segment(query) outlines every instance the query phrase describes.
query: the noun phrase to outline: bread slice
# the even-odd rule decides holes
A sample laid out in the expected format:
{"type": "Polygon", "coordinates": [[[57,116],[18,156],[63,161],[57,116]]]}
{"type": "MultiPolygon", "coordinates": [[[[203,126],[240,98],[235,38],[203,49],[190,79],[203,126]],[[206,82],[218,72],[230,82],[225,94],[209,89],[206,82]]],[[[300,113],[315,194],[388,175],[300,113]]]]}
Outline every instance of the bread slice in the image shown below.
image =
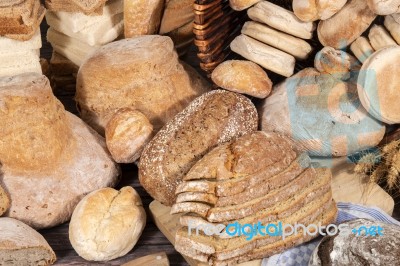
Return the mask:
{"type": "Polygon", "coordinates": [[[81,12],[87,14],[101,15],[103,10],[103,8],[107,0],[72,0],[68,1],[58,0],[46,0],[46,6],[49,10],[56,11],[77,12],[81,12]]]}
{"type": "Polygon", "coordinates": [[[14,52],[20,50],[29,50],[40,49],[42,46],[41,35],[40,28],[38,28],[34,34],[32,38],[26,41],[21,41],[12,39],[5,37],[0,37],[0,50],[3,51],[10,51],[14,52]]]}
{"type": "Polygon", "coordinates": [[[4,25],[0,26],[0,36],[4,36],[8,38],[22,41],[26,41],[31,39],[35,34],[38,30],[39,26],[43,19],[45,14],[45,8],[41,5],[39,1],[35,1],[35,5],[34,8],[35,12],[33,12],[34,20],[33,24],[31,25],[25,25],[23,24],[19,26],[11,26],[7,27],[4,25]]]}
{"type": "Polygon", "coordinates": [[[8,194],[3,187],[1,183],[0,186],[0,216],[2,215],[9,209],[10,205],[10,199],[8,194]]]}
{"type": "Polygon", "coordinates": [[[102,45],[110,42],[118,38],[122,34],[123,30],[123,14],[121,13],[115,15],[111,17],[101,19],[100,21],[83,28],[78,32],[73,32],[69,26],[69,24],[65,24],[62,20],[57,17],[55,13],[51,12],[46,12],[46,19],[51,28],[63,34],[73,38],[81,41],[91,46],[102,45]]]}
{"type": "Polygon", "coordinates": [[[13,218],[0,218],[0,265],[18,265],[22,266],[29,265],[52,265],[56,260],[56,255],[45,239],[37,232],[24,223],[14,219],[13,218]]]}
{"type": "Polygon", "coordinates": [[[110,18],[118,14],[123,13],[123,0],[109,0],[106,4],[103,10],[103,14],[98,16],[92,16],[86,15],[82,13],[76,12],[72,13],[63,11],[55,12],[48,11],[60,20],[64,25],[68,25],[68,29],[73,33],[77,33],[81,31],[90,26],[100,23],[105,20],[110,20],[110,18]]]}
{"type": "Polygon", "coordinates": [[[14,53],[0,54],[0,62],[2,62],[0,66],[0,76],[13,76],[25,73],[33,72],[37,73],[42,74],[42,71],[37,50],[22,50],[14,53]]]}
{"type": "Polygon", "coordinates": [[[41,5],[40,4],[40,0],[2,0],[0,3],[0,9],[1,15],[0,20],[0,24],[3,27],[16,27],[24,25],[29,26],[33,25],[35,22],[35,18],[34,13],[37,12],[37,4],[41,5]]]}

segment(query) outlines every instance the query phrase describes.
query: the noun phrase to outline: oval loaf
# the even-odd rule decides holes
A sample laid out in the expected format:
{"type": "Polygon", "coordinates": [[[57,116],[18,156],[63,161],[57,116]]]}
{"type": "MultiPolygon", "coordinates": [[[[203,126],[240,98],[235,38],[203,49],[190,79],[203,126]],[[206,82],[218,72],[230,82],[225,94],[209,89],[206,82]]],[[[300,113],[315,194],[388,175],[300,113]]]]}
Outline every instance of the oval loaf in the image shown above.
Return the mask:
{"type": "Polygon", "coordinates": [[[253,131],[257,130],[257,126],[258,116],[255,107],[249,99],[242,95],[221,90],[216,90],[200,96],[196,99],[185,109],[163,127],[149,143],[145,148],[142,154],[139,167],[139,179],[141,184],[152,197],[164,204],[170,206],[174,203],[175,197],[175,189],[182,181],[183,177],[198,160],[211,149],[219,144],[253,131]]]}

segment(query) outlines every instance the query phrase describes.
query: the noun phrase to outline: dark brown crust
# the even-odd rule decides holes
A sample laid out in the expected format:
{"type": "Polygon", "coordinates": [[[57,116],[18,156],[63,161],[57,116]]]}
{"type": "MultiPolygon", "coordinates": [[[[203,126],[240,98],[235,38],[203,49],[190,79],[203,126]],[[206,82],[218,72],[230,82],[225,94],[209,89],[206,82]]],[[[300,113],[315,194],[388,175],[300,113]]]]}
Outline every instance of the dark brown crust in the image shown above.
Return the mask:
{"type": "Polygon", "coordinates": [[[203,156],[213,148],[219,144],[253,131],[257,130],[257,126],[258,116],[255,107],[250,100],[243,96],[238,94],[220,90],[216,90],[205,94],[194,100],[189,106],[170,121],[160,130],[154,138],[145,148],[142,154],[139,169],[139,179],[141,184],[152,197],[164,204],[170,206],[175,202],[175,189],[181,183],[183,178],[193,165],[203,156]]]}

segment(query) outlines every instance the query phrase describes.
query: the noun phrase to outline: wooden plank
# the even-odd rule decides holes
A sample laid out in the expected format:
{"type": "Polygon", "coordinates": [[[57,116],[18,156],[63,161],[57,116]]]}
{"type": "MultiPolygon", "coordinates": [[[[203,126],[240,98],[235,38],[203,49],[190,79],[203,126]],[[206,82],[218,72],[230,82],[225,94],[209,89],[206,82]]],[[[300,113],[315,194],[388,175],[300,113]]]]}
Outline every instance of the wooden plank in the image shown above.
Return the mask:
{"type": "Polygon", "coordinates": [[[156,266],[169,266],[169,261],[167,255],[163,252],[159,253],[158,253],[145,256],[126,263],[121,266],[149,266],[147,265],[156,266]]]}

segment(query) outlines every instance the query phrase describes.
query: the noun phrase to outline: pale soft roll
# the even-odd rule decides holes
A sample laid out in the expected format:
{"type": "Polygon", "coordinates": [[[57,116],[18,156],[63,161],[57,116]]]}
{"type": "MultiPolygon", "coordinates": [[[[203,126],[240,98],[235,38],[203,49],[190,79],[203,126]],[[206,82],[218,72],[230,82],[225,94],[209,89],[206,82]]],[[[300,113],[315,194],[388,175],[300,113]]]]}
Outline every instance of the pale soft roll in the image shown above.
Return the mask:
{"type": "Polygon", "coordinates": [[[242,34],[238,36],[234,39],[230,45],[232,51],[239,54],[245,58],[258,64],[271,71],[279,74],[286,77],[293,75],[295,63],[295,58],[288,54],[277,49],[260,42],[252,38],[242,34]]]}
{"type": "Polygon", "coordinates": [[[319,41],[325,46],[330,46],[336,49],[341,49],[346,47],[359,37],[370,25],[376,17],[376,14],[370,10],[365,0],[349,0],[349,2],[334,16],[329,19],[319,22],[318,29],[317,29],[319,41]]]}
{"type": "Polygon", "coordinates": [[[376,50],[390,46],[397,45],[397,44],[383,26],[378,25],[374,25],[370,30],[369,34],[368,36],[372,47],[376,50]]]}
{"type": "Polygon", "coordinates": [[[274,47],[290,54],[299,59],[306,59],[312,51],[313,49],[310,44],[305,41],[301,39],[287,34],[276,30],[266,25],[255,22],[249,21],[244,24],[241,33],[251,37],[264,43],[270,45],[274,47]]]}
{"type": "Polygon", "coordinates": [[[400,0],[367,0],[369,8],[375,13],[379,15],[389,15],[395,13],[399,13],[400,11],[400,0]]]}
{"type": "Polygon", "coordinates": [[[146,214],[141,201],[140,197],[132,187],[124,187],[120,191],[110,188],[106,188],[95,191],[84,197],[75,208],[69,226],[69,238],[73,247],[78,254],[85,259],[91,261],[108,261],[126,255],[136,244],[146,224],[146,214]]]}
{"type": "Polygon", "coordinates": [[[357,58],[359,61],[363,63],[369,56],[373,54],[374,50],[369,41],[366,37],[361,36],[355,40],[351,45],[350,48],[353,53],[357,58]]]}
{"type": "Polygon", "coordinates": [[[400,14],[394,14],[386,16],[385,17],[384,24],[385,26],[389,31],[391,35],[396,41],[399,45],[400,43],[400,14]]]}
{"type": "Polygon", "coordinates": [[[263,0],[229,0],[230,7],[235,10],[238,11],[244,10],[248,8],[261,1],[263,0]]]}
{"type": "Polygon", "coordinates": [[[276,29],[287,33],[300,38],[307,39],[311,39],[313,35],[315,28],[315,24],[311,22],[304,22],[298,19],[294,13],[288,10],[267,1],[263,1],[256,4],[256,5],[249,9],[247,13],[252,20],[266,24],[276,29]]]}
{"type": "Polygon", "coordinates": [[[334,15],[346,4],[347,0],[318,0],[320,1],[314,0],[293,0],[293,9],[296,16],[303,21],[307,21],[326,20],[334,15]]]}

